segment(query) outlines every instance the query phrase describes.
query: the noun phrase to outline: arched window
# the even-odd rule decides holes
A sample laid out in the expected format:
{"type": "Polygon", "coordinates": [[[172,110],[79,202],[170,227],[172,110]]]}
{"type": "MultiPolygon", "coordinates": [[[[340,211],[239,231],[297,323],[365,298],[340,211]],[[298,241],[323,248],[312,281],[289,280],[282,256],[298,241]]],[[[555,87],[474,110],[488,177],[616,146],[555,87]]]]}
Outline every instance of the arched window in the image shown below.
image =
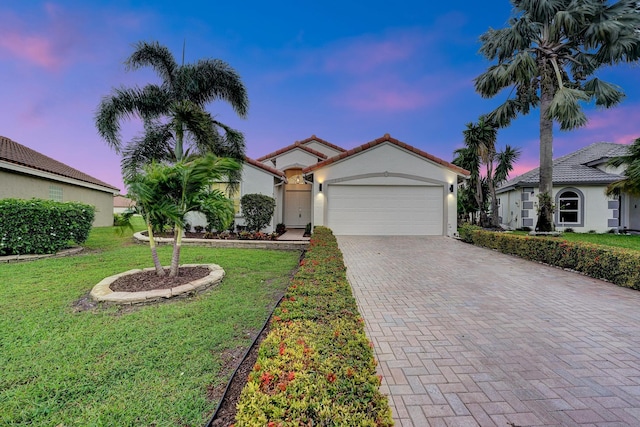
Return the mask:
{"type": "Polygon", "coordinates": [[[573,188],[569,189],[564,189],[559,192],[556,197],[556,225],[562,227],[576,226],[580,227],[584,225],[583,216],[584,197],[581,191],[573,188]]]}

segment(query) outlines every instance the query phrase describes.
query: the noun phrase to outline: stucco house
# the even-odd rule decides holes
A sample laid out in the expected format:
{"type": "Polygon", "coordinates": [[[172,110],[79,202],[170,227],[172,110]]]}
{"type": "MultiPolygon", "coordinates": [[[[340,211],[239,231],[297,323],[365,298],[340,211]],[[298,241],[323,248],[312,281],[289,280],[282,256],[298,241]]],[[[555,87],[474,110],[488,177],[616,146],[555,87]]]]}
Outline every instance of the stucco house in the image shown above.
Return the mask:
{"type": "MultiPolygon", "coordinates": [[[[561,231],[570,228],[577,232],[606,232],[612,230],[640,230],[640,198],[625,194],[618,198],[606,196],[605,191],[607,185],[623,178],[624,167],[616,168],[606,165],[610,158],[627,154],[628,145],[603,142],[598,142],[553,160],[553,200],[556,207],[554,215],[555,228],[561,231]]],[[[503,226],[512,229],[524,227],[534,228],[537,221],[539,174],[539,167],[521,175],[503,184],[496,191],[499,201],[499,215],[503,226]]]]}
{"type": "Polygon", "coordinates": [[[113,224],[113,198],[120,190],[113,186],[31,149],[8,138],[0,136],[0,198],[13,198],[28,199],[35,198],[59,201],[74,201],[89,204],[97,207],[93,226],[109,226],[113,224]]]}
{"type": "MultiPolygon", "coordinates": [[[[457,183],[470,175],[467,171],[387,135],[349,150],[337,146],[314,135],[254,160],[245,161],[239,197],[251,193],[259,193],[271,196],[276,200],[276,209],[272,223],[267,231],[271,231],[277,223],[283,223],[289,228],[304,228],[307,224],[329,226],[336,235],[440,235],[453,236],[456,232],[457,183]]],[[[235,223],[242,224],[242,218],[238,216],[235,223]]]]}

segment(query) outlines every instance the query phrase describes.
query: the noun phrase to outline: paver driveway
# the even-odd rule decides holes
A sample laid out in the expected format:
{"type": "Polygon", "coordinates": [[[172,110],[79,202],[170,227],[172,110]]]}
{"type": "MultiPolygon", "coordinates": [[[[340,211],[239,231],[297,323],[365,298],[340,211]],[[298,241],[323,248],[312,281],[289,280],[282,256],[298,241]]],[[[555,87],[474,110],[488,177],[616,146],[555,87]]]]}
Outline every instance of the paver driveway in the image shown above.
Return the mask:
{"type": "Polygon", "coordinates": [[[389,395],[397,426],[562,426],[581,425],[604,426],[640,426],[640,292],[623,288],[576,274],[511,257],[443,237],[381,237],[337,236],[346,261],[348,278],[366,322],[367,334],[372,341],[383,379],[382,391],[389,395]]]}

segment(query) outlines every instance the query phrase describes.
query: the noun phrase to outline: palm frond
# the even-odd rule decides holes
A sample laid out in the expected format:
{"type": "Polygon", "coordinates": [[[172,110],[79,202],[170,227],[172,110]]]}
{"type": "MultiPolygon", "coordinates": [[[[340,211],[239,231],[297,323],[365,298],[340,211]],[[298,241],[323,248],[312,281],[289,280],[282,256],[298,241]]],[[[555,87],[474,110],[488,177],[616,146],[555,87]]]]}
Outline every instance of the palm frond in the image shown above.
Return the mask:
{"type": "Polygon", "coordinates": [[[147,42],[142,41],[134,45],[135,50],[125,62],[125,64],[128,70],[134,70],[148,66],[152,68],[164,82],[168,82],[169,86],[173,86],[176,71],[179,67],[173,55],[167,47],[160,45],[157,41],[147,42]]]}
{"type": "Polygon", "coordinates": [[[608,108],[617,104],[625,97],[625,95],[619,86],[603,81],[597,78],[593,78],[585,83],[584,86],[585,91],[590,94],[595,98],[597,106],[601,106],[608,108]]]}
{"type": "Polygon", "coordinates": [[[570,130],[586,125],[587,119],[579,104],[579,101],[588,101],[591,97],[583,90],[564,87],[557,90],[551,102],[547,111],[547,117],[558,122],[560,125],[561,130],[570,130]]]}
{"type": "Polygon", "coordinates": [[[495,170],[494,177],[494,181],[496,185],[501,183],[507,180],[509,173],[513,170],[515,162],[518,160],[521,154],[521,150],[518,148],[514,148],[507,144],[502,151],[498,152],[496,156],[497,166],[495,170]]]}

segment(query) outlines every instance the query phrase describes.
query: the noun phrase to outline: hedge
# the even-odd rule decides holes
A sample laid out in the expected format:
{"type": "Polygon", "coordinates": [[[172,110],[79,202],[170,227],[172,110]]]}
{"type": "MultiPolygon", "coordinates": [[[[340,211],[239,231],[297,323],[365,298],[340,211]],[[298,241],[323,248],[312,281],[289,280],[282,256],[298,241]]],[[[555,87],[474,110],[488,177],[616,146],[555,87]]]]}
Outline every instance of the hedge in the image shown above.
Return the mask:
{"type": "Polygon", "coordinates": [[[328,228],[316,227],[307,252],[282,302],[274,313],[269,334],[261,345],[256,363],[239,400],[235,426],[260,426],[279,427],[309,425],[392,426],[393,422],[387,398],[379,392],[381,378],[376,375],[376,366],[371,345],[364,332],[364,322],[359,313],[346,276],[346,269],[335,238],[328,228]]]}
{"type": "Polygon", "coordinates": [[[475,245],[490,248],[506,254],[515,255],[522,258],[576,271],[597,279],[605,280],[621,286],[640,290],[640,252],[628,249],[611,247],[581,242],[569,242],[557,237],[525,236],[508,233],[487,231],[477,227],[465,225],[458,229],[461,239],[475,245]]]}
{"type": "Polygon", "coordinates": [[[22,199],[0,199],[0,255],[43,254],[54,253],[69,246],[71,242],[82,244],[87,240],[95,215],[95,208],[90,205],[74,202],[59,202],[37,199],[26,200],[22,199]]]}

